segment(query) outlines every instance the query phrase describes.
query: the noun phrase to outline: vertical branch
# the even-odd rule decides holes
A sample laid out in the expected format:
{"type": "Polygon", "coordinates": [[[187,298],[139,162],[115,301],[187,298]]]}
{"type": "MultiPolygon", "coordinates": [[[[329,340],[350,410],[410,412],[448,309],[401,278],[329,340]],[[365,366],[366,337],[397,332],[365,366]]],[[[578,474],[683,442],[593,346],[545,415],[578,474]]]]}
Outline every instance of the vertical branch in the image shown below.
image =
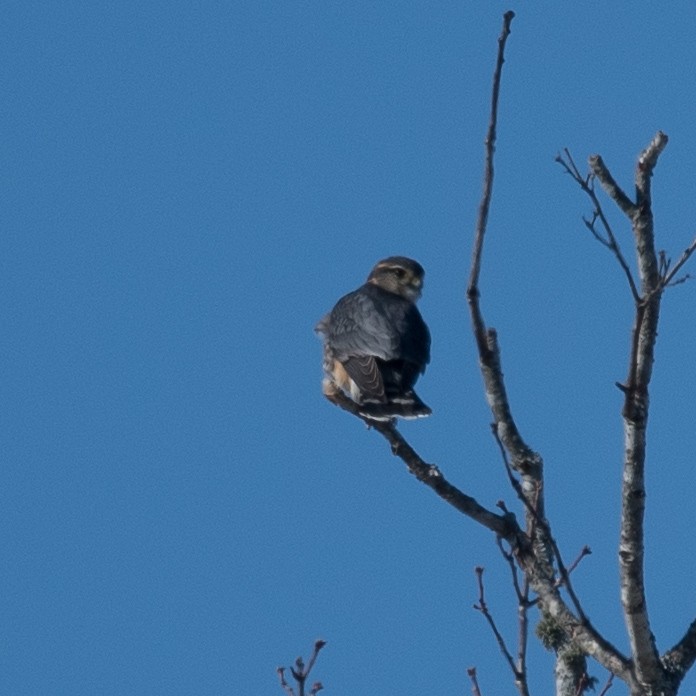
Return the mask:
{"type": "MultiPolygon", "coordinates": [[[[498,106],[505,48],[514,12],[505,12],[502,31],[498,41],[498,53],[494,72],[489,123],[485,140],[485,153],[483,190],[478,212],[467,293],[474,336],[477,344],[487,399],[493,414],[496,431],[512,457],[512,466],[519,471],[535,470],[538,474],[540,467],[540,457],[528,447],[521,438],[511,413],[500,364],[496,330],[486,327],[480,305],[479,282],[484,243],[493,189],[495,145],[497,134],[498,106]]],[[[532,485],[526,492],[530,496],[534,490],[541,490],[532,485]]],[[[539,500],[539,512],[543,513],[543,501],[539,500]]]]}
{"type": "Polygon", "coordinates": [[[484,239],[486,231],[492,196],[494,175],[494,156],[497,131],[498,106],[505,47],[510,31],[511,23],[514,17],[514,12],[510,11],[504,14],[502,31],[498,41],[498,53],[494,72],[489,123],[485,140],[485,153],[483,187],[478,213],[467,294],[470,308],[474,334],[481,359],[489,354],[486,326],[480,308],[479,299],[480,295],[478,287],[480,274],[484,239]]]}
{"type": "MultiPolygon", "coordinates": [[[[483,191],[478,213],[467,294],[474,336],[476,341],[486,397],[492,412],[494,432],[510,455],[510,464],[521,476],[525,507],[527,532],[533,543],[532,553],[516,551],[516,557],[532,588],[539,596],[540,604],[562,627],[567,636],[583,654],[592,656],[624,680],[632,681],[628,660],[597,632],[585,616],[575,617],[561,597],[554,575],[554,543],[544,510],[543,463],[541,457],[528,446],[520,435],[512,415],[503,379],[496,331],[486,326],[480,306],[479,281],[484,241],[491,199],[494,174],[493,163],[496,139],[498,102],[505,46],[514,14],[509,12],[504,15],[503,29],[499,39],[498,55],[494,75],[490,118],[485,144],[485,158],[483,191]]],[[[574,696],[576,687],[585,676],[584,667],[565,660],[567,674],[569,669],[574,676],[566,688],[558,692],[564,696],[574,696]]],[[[567,582],[567,576],[563,573],[561,578],[567,582]]]]}
{"type": "Polygon", "coordinates": [[[479,277],[484,238],[490,207],[494,174],[493,164],[496,138],[497,138],[497,118],[500,87],[505,47],[510,31],[511,23],[515,15],[513,11],[507,11],[504,16],[503,29],[498,40],[499,46],[493,82],[489,125],[485,141],[486,151],[483,193],[479,207],[475,242],[469,282],[469,292],[477,288],[479,277]]]}
{"type": "MultiPolygon", "coordinates": [[[[522,477],[522,495],[525,508],[527,532],[532,540],[536,567],[533,576],[526,576],[552,612],[569,613],[561,601],[557,588],[544,592],[538,583],[553,583],[553,556],[550,531],[547,524],[539,524],[539,520],[545,520],[543,486],[543,463],[540,456],[527,445],[520,434],[512,415],[504,383],[496,330],[487,327],[481,310],[479,284],[484,241],[493,189],[495,144],[497,135],[498,106],[505,47],[514,13],[509,12],[504,15],[503,29],[498,41],[498,54],[494,73],[489,124],[485,141],[485,155],[483,189],[478,213],[467,294],[474,336],[476,341],[486,396],[492,412],[494,435],[510,454],[510,464],[522,477]]],[[[522,694],[526,688],[526,673],[516,672],[518,688],[522,694]]],[[[559,692],[564,696],[574,696],[575,686],[570,683],[570,687],[559,692]]],[[[577,670],[575,684],[584,676],[584,670],[577,670]]],[[[592,630],[588,623],[582,620],[586,630],[592,630]]]]}
{"type": "Polygon", "coordinates": [[[619,195],[613,178],[600,157],[590,157],[590,165],[604,189],[631,220],[640,280],[641,295],[636,304],[627,379],[621,388],[624,393],[624,454],[619,562],[622,606],[633,657],[636,678],[641,685],[659,684],[664,674],[650,625],[644,582],[644,538],[646,433],[649,407],[649,393],[663,284],[654,241],[654,230],[651,203],[651,177],[659,156],[667,145],[667,136],[659,131],[639,157],[635,173],[636,196],[635,204],[626,201],[625,195],[619,195]]]}

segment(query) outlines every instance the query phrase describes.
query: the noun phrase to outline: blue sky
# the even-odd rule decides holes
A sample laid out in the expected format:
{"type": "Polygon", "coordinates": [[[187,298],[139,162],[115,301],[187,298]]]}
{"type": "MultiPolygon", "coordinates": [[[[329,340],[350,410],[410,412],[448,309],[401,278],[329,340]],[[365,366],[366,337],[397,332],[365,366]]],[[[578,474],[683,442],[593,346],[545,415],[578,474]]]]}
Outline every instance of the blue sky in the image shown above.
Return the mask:
{"type": "MultiPolygon", "coordinates": [[[[17,696],[44,694],[159,695],[278,694],[274,668],[308,652],[318,636],[329,641],[315,672],[331,693],[461,694],[469,689],[465,668],[476,664],[484,695],[515,692],[490,633],[472,606],[476,599],[474,565],[485,565],[489,605],[512,642],[516,618],[508,574],[490,535],[448,508],[410,476],[377,435],[321,398],[320,344],[312,328],[338,297],[360,284],[375,261],[392,253],[413,256],[427,269],[421,310],[433,333],[433,361],[418,388],[435,415],[402,428],[418,451],[482,504],[515,503],[493,442],[463,296],[480,187],[491,75],[504,4],[460,2],[74,2],[9,2],[0,29],[2,204],[0,210],[2,416],[0,492],[0,691],[17,696]]],[[[503,80],[495,189],[481,285],[486,320],[498,329],[511,401],[524,436],[545,457],[548,508],[557,540],[570,561],[585,543],[595,552],[576,570],[575,583],[589,616],[608,638],[625,650],[616,567],[622,435],[617,381],[625,377],[632,315],[629,290],[613,258],[591,238],[580,222],[589,205],[552,159],[565,146],[581,162],[597,151],[630,191],[634,158],[659,128],[671,137],[653,179],[658,244],[676,258],[693,236],[695,71],[693,2],[674,2],[657,12],[653,3],[587,3],[527,2],[517,7],[503,80]]],[[[676,642],[694,616],[693,521],[695,284],[670,289],[664,301],[652,395],[648,482],[647,588],[654,631],[661,650],[676,642]]],[[[553,662],[535,645],[530,654],[532,691],[549,694],[553,662]]],[[[606,205],[628,256],[632,257],[627,223],[606,205]]]]}

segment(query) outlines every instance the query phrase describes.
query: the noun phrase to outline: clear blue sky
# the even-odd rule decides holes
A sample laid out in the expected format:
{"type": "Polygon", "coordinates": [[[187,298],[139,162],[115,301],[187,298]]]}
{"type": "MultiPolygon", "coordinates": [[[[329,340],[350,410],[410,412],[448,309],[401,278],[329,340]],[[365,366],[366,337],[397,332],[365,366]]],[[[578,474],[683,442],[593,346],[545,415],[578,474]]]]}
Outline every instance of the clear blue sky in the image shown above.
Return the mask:
{"type": "MultiPolygon", "coordinates": [[[[512,642],[516,622],[508,573],[489,534],[455,513],[407,474],[379,437],[320,397],[320,345],[312,327],[339,296],[361,284],[375,260],[394,253],[416,257],[428,272],[421,308],[433,334],[433,361],[418,389],[435,415],[402,428],[414,446],[464,490],[491,507],[499,497],[516,507],[493,442],[463,296],[480,185],[491,75],[505,3],[450,1],[71,2],[34,3],[6,2],[0,35],[2,199],[0,205],[1,319],[0,692],[17,696],[280,694],[274,671],[323,637],[329,642],[315,671],[331,695],[377,693],[461,695],[470,689],[464,668],[476,664],[485,696],[515,692],[490,633],[476,611],[475,564],[485,565],[490,606],[512,642]]],[[[696,60],[694,3],[588,3],[520,2],[508,49],[501,102],[496,184],[482,279],[484,313],[500,333],[506,379],[520,427],[546,461],[548,507],[558,542],[570,561],[585,543],[594,549],[574,578],[590,618],[624,650],[616,565],[622,432],[617,381],[625,377],[632,311],[628,289],[614,259],[590,237],[580,221],[589,205],[552,159],[566,145],[579,162],[598,151],[629,191],[635,157],[659,128],[671,137],[653,180],[659,245],[676,257],[694,235],[696,60]]],[[[693,522],[696,375],[694,369],[696,283],[667,293],[657,351],[649,438],[647,584],[654,631],[661,650],[678,640],[695,613],[693,522]]],[[[551,693],[552,661],[535,645],[530,654],[533,693],[551,693]]],[[[629,229],[609,205],[619,238],[632,259],[629,229]]]]}

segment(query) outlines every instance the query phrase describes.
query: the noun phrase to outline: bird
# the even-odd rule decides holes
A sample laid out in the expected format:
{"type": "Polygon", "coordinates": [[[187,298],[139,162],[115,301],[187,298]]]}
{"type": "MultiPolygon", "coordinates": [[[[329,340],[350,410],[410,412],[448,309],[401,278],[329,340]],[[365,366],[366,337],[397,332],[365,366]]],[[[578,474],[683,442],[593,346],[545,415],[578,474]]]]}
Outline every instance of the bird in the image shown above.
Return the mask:
{"type": "Polygon", "coordinates": [[[433,412],[414,392],[414,385],[430,361],[430,332],[416,305],[423,289],[424,269],[417,261],[403,256],[391,256],[377,262],[362,286],[340,298],[331,311],[320,320],[315,329],[323,338],[323,393],[330,398],[341,391],[359,405],[358,414],[369,419],[386,422],[395,418],[413,419],[428,416],[433,412]]]}

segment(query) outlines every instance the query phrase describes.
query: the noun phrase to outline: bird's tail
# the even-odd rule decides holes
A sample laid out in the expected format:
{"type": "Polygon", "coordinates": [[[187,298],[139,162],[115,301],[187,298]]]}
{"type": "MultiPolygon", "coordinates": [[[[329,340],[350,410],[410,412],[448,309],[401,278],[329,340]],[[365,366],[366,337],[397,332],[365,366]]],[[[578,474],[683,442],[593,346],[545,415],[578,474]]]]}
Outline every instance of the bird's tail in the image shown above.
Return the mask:
{"type": "Polygon", "coordinates": [[[410,391],[403,394],[395,395],[386,403],[379,403],[367,401],[361,404],[360,413],[363,416],[374,420],[387,421],[394,418],[413,419],[425,417],[431,415],[432,411],[417,395],[414,391],[410,391]]]}

